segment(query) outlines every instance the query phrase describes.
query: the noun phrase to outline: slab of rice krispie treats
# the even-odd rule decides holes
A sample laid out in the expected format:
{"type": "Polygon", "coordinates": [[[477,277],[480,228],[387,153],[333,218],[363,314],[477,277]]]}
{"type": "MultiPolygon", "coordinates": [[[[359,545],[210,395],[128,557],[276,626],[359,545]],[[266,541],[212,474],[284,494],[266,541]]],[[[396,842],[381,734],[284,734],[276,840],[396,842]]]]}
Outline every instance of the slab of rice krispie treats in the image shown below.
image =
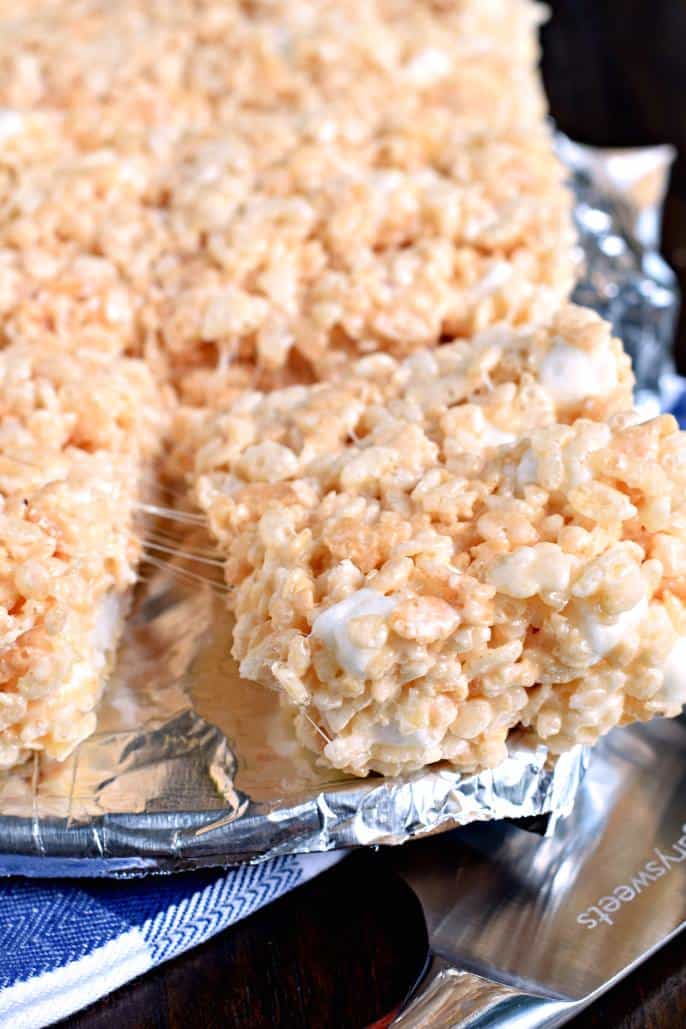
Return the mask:
{"type": "Polygon", "coordinates": [[[47,332],[67,348],[83,338],[92,346],[144,355],[160,377],[169,376],[189,401],[223,403],[236,390],[312,380],[358,354],[379,348],[400,355],[502,320],[518,325],[545,320],[571,288],[574,272],[569,200],[550,141],[536,66],[538,6],[525,0],[457,0],[451,3],[398,0],[257,3],[169,1],[164,3],[36,0],[21,7],[0,3],[0,314],[6,339],[27,341],[47,332]]]}
{"type": "Polygon", "coordinates": [[[341,382],[245,396],[229,414],[195,425],[201,444],[196,460],[197,498],[224,553],[235,627],[232,649],[246,678],[281,690],[291,706],[299,737],[328,764],[360,776],[373,770],[391,774],[445,759],[464,771],[495,765],[505,757],[509,732],[524,731],[556,752],[594,739],[617,724],[677,711],[683,700],[672,675],[686,628],[686,439],[669,416],[640,425],[628,413],[630,377],[621,350],[595,315],[571,307],[551,331],[484,359],[479,344],[445,346],[398,362],[383,354],[361,360],[341,382]],[[576,371],[588,369],[586,397],[572,394],[576,371]],[[550,382],[567,383],[571,393],[555,395],[550,382]]]}
{"type": "Polygon", "coordinates": [[[11,767],[37,750],[61,759],[95,728],[95,708],[115,648],[140,549],[133,522],[144,470],[156,447],[162,416],[159,395],[148,370],[138,359],[117,359],[84,348],[77,357],[47,345],[14,343],[0,351],[0,768],[11,767]]]}

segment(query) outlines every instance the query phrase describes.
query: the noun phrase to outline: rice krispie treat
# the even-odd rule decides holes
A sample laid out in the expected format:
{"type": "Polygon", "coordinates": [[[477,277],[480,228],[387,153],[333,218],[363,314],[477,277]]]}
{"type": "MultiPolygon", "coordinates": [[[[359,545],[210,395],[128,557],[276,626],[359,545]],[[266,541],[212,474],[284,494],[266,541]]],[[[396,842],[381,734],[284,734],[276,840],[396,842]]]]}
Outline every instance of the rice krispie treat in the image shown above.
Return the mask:
{"type": "Polygon", "coordinates": [[[367,404],[366,420],[402,416],[419,423],[432,437],[443,431],[452,461],[471,466],[484,448],[511,443],[535,428],[554,422],[568,422],[581,416],[601,420],[631,407],[633,378],[629,361],[619,341],[611,337],[610,327],[592,311],[568,304],[545,328],[518,331],[504,325],[491,327],[473,337],[417,353],[401,362],[383,354],[369,356],[315,388],[293,387],[263,396],[253,391],[233,398],[224,415],[183,405],[176,411],[172,446],[165,458],[165,469],[170,479],[192,481],[200,474],[230,469],[246,448],[264,444],[265,453],[282,442],[299,454],[298,471],[314,458],[346,442],[351,414],[367,404]]]}
{"type": "Polygon", "coordinates": [[[331,0],[310,4],[286,0],[271,3],[76,0],[60,3],[36,0],[21,6],[0,4],[0,310],[6,339],[24,341],[51,335],[63,346],[86,345],[145,356],[160,378],[169,376],[190,402],[222,404],[235,390],[311,381],[364,352],[380,349],[401,355],[503,320],[519,325],[543,321],[569,292],[574,274],[569,199],[550,141],[537,71],[539,7],[527,0],[456,0],[452,3],[397,0],[331,0]]]}
{"type": "Polygon", "coordinates": [[[537,372],[513,373],[517,345],[502,348],[503,383],[496,354],[481,364],[480,344],[444,346],[397,363],[384,354],[364,359],[340,382],[244,396],[231,413],[196,426],[201,442],[196,464],[198,500],[225,555],[230,606],[236,617],[233,648],[244,677],[281,690],[292,710],[300,738],[334,767],[362,776],[371,770],[392,774],[444,759],[465,771],[498,764],[505,756],[509,732],[523,729],[556,753],[579,742],[590,743],[612,726],[680,709],[682,699],[668,662],[686,631],[686,439],[669,416],[640,425],[621,411],[630,397],[626,362],[600,322],[586,311],[565,311],[570,339],[534,337],[519,353],[537,372]],[[574,368],[595,367],[584,398],[573,395],[574,368]],[[566,394],[551,395],[548,372],[566,362],[566,394]]]}
{"type": "Polygon", "coordinates": [[[133,521],[144,469],[154,450],[161,427],[160,399],[146,366],[134,359],[112,360],[100,353],[85,350],[77,356],[37,345],[12,344],[0,351],[0,768],[10,767],[37,750],[62,759],[96,726],[94,710],[114,651],[140,549],[133,521]]]}

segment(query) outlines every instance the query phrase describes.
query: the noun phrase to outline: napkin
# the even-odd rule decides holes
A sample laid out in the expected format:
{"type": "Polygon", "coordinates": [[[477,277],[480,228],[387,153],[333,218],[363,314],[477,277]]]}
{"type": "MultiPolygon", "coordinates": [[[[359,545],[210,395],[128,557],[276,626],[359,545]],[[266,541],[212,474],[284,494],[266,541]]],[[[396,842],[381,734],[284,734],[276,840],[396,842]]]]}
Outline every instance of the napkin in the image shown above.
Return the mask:
{"type": "Polygon", "coordinates": [[[339,853],[279,857],[258,865],[133,880],[61,880],[8,879],[0,884],[0,1025],[5,1029],[34,1029],[51,1024],[88,1005],[150,969],[195,946],[323,871],[343,855],[339,853]]]}

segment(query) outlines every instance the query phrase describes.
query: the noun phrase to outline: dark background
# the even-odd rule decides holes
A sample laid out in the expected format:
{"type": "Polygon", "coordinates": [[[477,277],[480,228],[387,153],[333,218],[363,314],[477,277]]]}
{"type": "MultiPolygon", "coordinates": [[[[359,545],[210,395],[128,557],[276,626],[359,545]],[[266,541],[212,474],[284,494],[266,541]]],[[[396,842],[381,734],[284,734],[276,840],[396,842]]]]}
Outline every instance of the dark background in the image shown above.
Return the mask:
{"type": "MultiPolygon", "coordinates": [[[[679,276],[682,292],[686,297],[686,0],[551,0],[552,17],[543,31],[543,74],[552,114],[561,130],[577,141],[603,146],[626,146],[671,143],[679,150],[665,211],[663,252],[679,276]]],[[[682,310],[676,346],[679,370],[686,373],[686,310],[682,310]]]]}
{"type": "MultiPolygon", "coordinates": [[[[386,868],[383,853],[357,853],[336,868],[187,955],[164,966],[69,1021],[70,1029],[147,1029],[151,1027],[245,1029],[360,1029],[396,1006],[424,965],[426,940],[420,908],[407,887],[386,868]]],[[[544,31],[544,76],[554,117],[565,132],[578,141],[601,145],[625,146],[670,142],[679,150],[665,217],[664,252],[678,273],[686,296],[686,0],[557,0],[551,4],[554,16],[544,31]]],[[[570,1025],[575,1029],[679,1029],[686,1026],[686,934],[680,936],[570,1025]]],[[[682,370],[686,371],[686,318],[682,317],[677,347],[682,370]]]]}

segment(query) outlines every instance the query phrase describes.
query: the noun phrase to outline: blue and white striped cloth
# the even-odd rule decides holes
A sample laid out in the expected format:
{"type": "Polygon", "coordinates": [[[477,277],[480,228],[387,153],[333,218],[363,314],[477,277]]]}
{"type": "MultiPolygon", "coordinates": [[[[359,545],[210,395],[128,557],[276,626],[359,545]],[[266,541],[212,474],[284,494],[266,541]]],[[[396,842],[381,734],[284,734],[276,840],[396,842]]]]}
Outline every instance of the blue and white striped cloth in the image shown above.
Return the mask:
{"type": "Polygon", "coordinates": [[[214,871],[132,880],[45,880],[11,879],[0,883],[0,1026],[4,1029],[36,1029],[53,1023],[86,1006],[157,965],[197,945],[324,870],[341,857],[340,853],[280,857],[260,865],[239,867],[229,871],[214,871]]]}

